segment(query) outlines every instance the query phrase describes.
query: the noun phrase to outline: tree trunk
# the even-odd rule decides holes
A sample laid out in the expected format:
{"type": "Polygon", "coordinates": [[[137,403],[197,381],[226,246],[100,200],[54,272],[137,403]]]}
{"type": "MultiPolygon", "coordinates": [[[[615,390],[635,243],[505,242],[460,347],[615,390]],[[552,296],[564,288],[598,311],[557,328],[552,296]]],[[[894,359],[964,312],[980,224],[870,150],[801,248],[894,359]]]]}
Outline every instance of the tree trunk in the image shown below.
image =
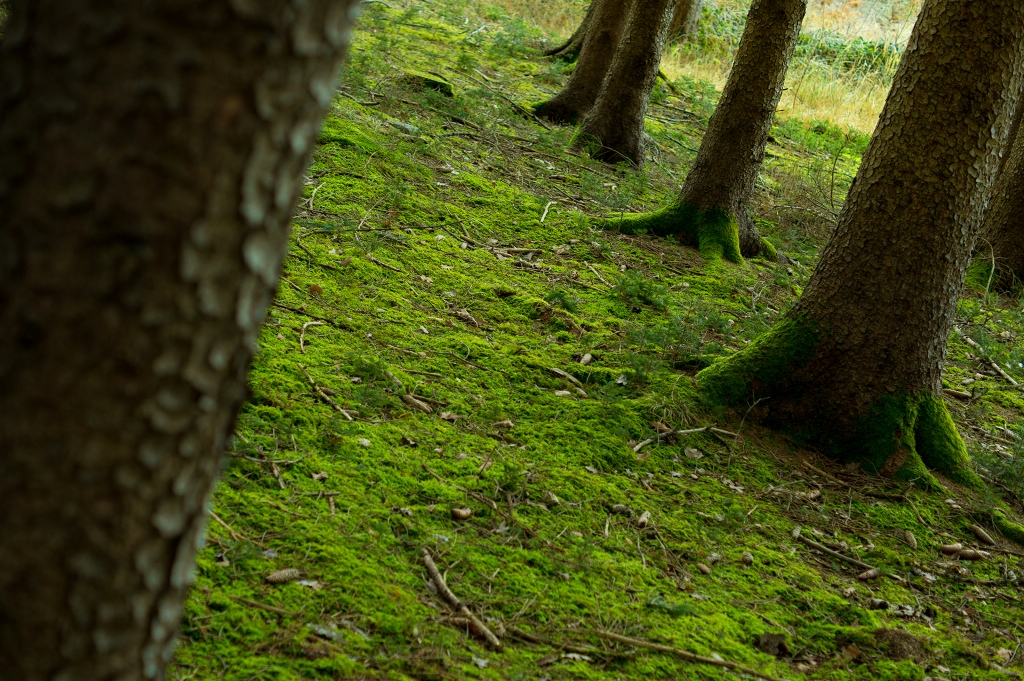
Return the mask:
{"type": "Polygon", "coordinates": [[[159,679],[169,658],[206,521],[205,506],[246,387],[246,372],[286,249],[289,220],[322,116],[333,99],[339,61],[356,14],[353,0],[224,0],[142,3],[131,0],[17,0],[0,54],[0,518],[0,677],[27,681],[159,679]]]}
{"type": "Polygon", "coordinates": [[[593,158],[612,163],[627,161],[640,167],[644,159],[644,121],[651,91],[657,79],[661,56],[674,8],[674,0],[633,0],[622,35],[593,107],[587,114],[574,140],[574,144],[585,148],[593,158]]]}
{"type": "Polygon", "coordinates": [[[590,9],[596,8],[592,25],[583,42],[577,65],[562,91],[552,99],[537,105],[533,110],[536,114],[556,122],[574,124],[593,107],[612,61],[623,29],[630,4],[629,0],[594,0],[590,9]]]}
{"type": "Polygon", "coordinates": [[[668,35],[668,42],[675,42],[696,32],[703,7],[703,0],[677,0],[668,35]]]}
{"type": "MultiPolygon", "coordinates": [[[[991,255],[995,260],[995,268],[986,279],[1000,289],[1009,290],[1024,282],[1024,139],[1018,134],[1024,107],[1020,106],[1010,136],[1010,146],[993,190],[992,199],[985,216],[982,233],[991,248],[991,255]]],[[[977,255],[982,259],[988,255],[982,249],[977,255]]]]}
{"type": "Polygon", "coordinates": [[[594,23],[595,16],[602,4],[607,4],[610,0],[592,0],[582,21],[570,38],[559,46],[548,49],[543,52],[544,56],[555,56],[567,62],[574,62],[579,56],[585,39],[594,23]]]}
{"type": "Polygon", "coordinates": [[[699,248],[706,257],[723,257],[736,263],[764,252],[770,257],[775,257],[774,248],[760,238],[748,213],[748,206],[762,162],[767,140],[806,9],[806,0],[756,0],[750,8],[745,27],[728,80],[680,195],[674,205],[655,213],[627,215],[610,222],[608,226],[632,233],[646,231],[661,235],[675,235],[682,242],[699,248]]]}
{"type": "Polygon", "coordinates": [[[780,323],[749,347],[697,375],[702,394],[712,403],[757,407],[772,423],[789,429],[839,457],[861,462],[866,470],[934,486],[939,485],[928,469],[940,471],[965,484],[979,485],[963,443],[941,399],[941,370],[959,294],[1021,89],[1024,40],[1024,0],[993,0],[982,5],[954,0],[926,0],[905,52],[875,133],[864,156],[833,235],[800,301],[780,323]]]}

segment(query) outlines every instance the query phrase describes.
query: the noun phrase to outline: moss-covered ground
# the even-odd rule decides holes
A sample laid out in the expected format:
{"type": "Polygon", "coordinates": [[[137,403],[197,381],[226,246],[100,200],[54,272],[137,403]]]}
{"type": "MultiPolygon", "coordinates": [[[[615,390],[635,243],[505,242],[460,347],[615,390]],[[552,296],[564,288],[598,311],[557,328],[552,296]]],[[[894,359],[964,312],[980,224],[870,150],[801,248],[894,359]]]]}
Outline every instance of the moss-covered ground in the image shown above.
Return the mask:
{"type": "Polygon", "coordinates": [[[991,510],[1004,504],[1005,518],[1020,521],[1024,455],[1017,434],[1024,398],[987,360],[1022,382],[1024,315],[1019,300],[971,292],[961,304],[960,334],[951,337],[947,404],[991,493],[973,493],[945,480],[946,491],[931,494],[845,468],[744,421],[744,412],[715,417],[699,410],[692,378],[699,368],[752,342],[801,292],[858,160],[866,137],[828,124],[783,120],[776,126],[754,204],[759,228],[794,264],[704,262],[697,251],[664,239],[594,230],[589,219],[667,206],[682,184],[714,102],[704,83],[676,82],[680,97],[656,91],[648,128],[653,156],[643,171],[611,168],[565,150],[573,129],[541,126],[523,108],[558,91],[569,67],[537,56],[540,36],[530,26],[480,5],[442,0],[405,9],[396,1],[368,3],[309,173],[278,295],[265,326],[250,379],[251,393],[231,442],[170,679],[723,679],[735,672],[597,636],[610,632],[744,665],[779,679],[1001,679],[1022,669],[1022,547],[1003,538],[991,510]],[[489,650],[435,591],[420,559],[428,548],[452,591],[503,640],[503,652],[489,650]],[[808,546],[806,538],[881,570],[881,577],[859,580],[862,569],[808,546]],[[940,554],[939,545],[958,543],[990,552],[987,559],[969,562],[940,554]],[[987,529],[998,546],[980,545],[971,524],[987,529]],[[454,97],[429,83],[433,77],[453,85],[454,97]]]}

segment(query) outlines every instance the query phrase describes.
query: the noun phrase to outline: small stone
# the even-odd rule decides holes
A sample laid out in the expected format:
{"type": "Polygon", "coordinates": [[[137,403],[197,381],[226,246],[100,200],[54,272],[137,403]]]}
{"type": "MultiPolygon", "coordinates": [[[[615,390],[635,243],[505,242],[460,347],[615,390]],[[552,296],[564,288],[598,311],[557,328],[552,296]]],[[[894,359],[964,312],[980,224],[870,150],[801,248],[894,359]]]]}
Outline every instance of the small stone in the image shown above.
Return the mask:
{"type": "Polygon", "coordinates": [[[590,364],[592,362],[593,358],[590,353],[586,353],[580,360],[580,364],[585,366],[590,364]]]}
{"type": "Polygon", "coordinates": [[[741,555],[741,560],[743,564],[748,566],[753,565],[754,561],[753,555],[748,551],[744,551],[741,555]]]}

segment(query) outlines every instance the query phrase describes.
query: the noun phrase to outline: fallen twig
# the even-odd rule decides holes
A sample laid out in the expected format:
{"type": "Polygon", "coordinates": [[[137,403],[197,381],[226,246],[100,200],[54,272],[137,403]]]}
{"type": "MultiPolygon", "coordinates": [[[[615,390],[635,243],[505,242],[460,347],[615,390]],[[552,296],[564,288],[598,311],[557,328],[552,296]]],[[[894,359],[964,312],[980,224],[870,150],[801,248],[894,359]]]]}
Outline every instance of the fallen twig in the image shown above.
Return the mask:
{"type": "Polygon", "coordinates": [[[210,511],[210,517],[227,530],[232,540],[237,541],[242,541],[243,539],[237,532],[214,512],[210,511]]]}
{"type": "Polygon", "coordinates": [[[301,354],[305,354],[304,339],[307,327],[312,326],[320,325],[324,325],[326,323],[322,321],[310,321],[305,323],[304,323],[301,329],[299,343],[300,341],[300,350],[301,354]]]}
{"type": "Polygon", "coordinates": [[[286,616],[294,617],[298,617],[299,613],[286,610],[240,597],[229,595],[229,598],[241,604],[273,613],[286,616]]]}
{"type": "Polygon", "coordinates": [[[298,364],[298,366],[314,389],[318,396],[338,412],[342,414],[350,421],[354,420],[349,412],[337,405],[315,382],[302,364],[298,364]]]}
{"type": "Polygon", "coordinates": [[[400,273],[405,272],[399,268],[383,262],[368,253],[366,256],[369,261],[382,267],[389,270],[400,273]]]}
{"type": "Polygon", "coordinates": [[[794,538],[812,548],[840,560],[865,570],[872,570],[876,568],[857,559],[850,557],[828,548],[817,542],[794,531],[794,538]]]}
{"type": "Polygon", "coordinates": [[[542,215],[540,219],[540,223],[543,223],[547,216],[550,208],[558,202],[556,201],[549,201],[545,207],[542,215]]]}
{"type": "Polygon", "coordinates": [[[428,549],[424,547],[421,555],[429,575],[438,592],[451,607],[459,614],[467,619],[469,627],[473,633],[487,642],[490,647],[497,651],[502,650],[503,644],[455,595],[447,586],[442,576],[438,570],[428,549]]]}
{"type": "Polygon", "coordinates": [[[605,631],[593,630],[592,634],[604,639],[624,643],[651,650],[667,653],[692,662],[711,665],[732,670],[769,681],[783,681],[783,680],[733,662],[711,658],[668,646],[605,631]]]}

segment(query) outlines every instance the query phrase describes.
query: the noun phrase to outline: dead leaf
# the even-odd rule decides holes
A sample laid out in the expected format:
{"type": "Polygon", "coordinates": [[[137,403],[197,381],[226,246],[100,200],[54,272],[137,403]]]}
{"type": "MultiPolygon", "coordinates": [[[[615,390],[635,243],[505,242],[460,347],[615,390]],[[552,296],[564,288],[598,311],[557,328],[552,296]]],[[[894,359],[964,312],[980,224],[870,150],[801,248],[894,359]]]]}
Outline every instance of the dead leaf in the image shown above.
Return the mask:
{"type": "Polygon", "coordinates": [[[639,516],[637,522],[637,526],[642,529],[646,527],[650,520],[651,516],[650,512],[646,511],[639,516]]]}
{"type": "Polygon", "coordinates": [[[710,575],[712,571],[710,567],[703,563],[698,562],[695,566],[702,574],[706,575],[710,575]]]}
{"type": "Polygon", "coordinates": [[[447,411],[443,411],[440,415],[440,419],[454,423],[459,419],[463,417],[447,411]]]}
{"type": "Polygon", "coordinates": [[[555,506],[557,506],[561,503],[558,497],[551,491],[547,491],[543,497],[543,501],[548,504],[555,506]]]}
{"type": "Polygon", "coordinates": [[[693,448],[688,447],[684,449],[684,453],[686,457],[692,460],[698,460],[704,458],[704,454],[700,450],[693,448]]]}
{"type": "Polygon", "coordinates": [[[302,586],[305,586],[314,590],[320,590],[324,588],[325,584],[322,582],[315,580],[298,580],[296,583],[302,586]]]}
{"type": "Polygon", "coordinates": [[[553,394],[558,397],[571,397],[574,395],[570,392],[565,390],[556,390],[553,394]]]}
{"type": "Polygon", "coordinates": [[[308,287],[309,293],[315,296],[318,296],[323,293],[324,289],[320,286],[316,284],[313,284],[308,287]]]}
{"type": "Polygon", "coordinates": [[[503,420],[491,424],[491,426],[497,428],[510,429],[514,427],[513,421],[509,420],[503,420]]]}
{"type": "Polygon", "coordinates": [[[319,471],[321,472],[313,473],[311,477],[315,481],[322,481],[328,479],[328,474],[323,471],[319,471]]]}
{"type": "Polygon", "coordinates": [[[788,648],[784,635],[775,633],[763,633],[758,638],[756,644],[761,651],[778,658],[792,656],[788,648]]]}

